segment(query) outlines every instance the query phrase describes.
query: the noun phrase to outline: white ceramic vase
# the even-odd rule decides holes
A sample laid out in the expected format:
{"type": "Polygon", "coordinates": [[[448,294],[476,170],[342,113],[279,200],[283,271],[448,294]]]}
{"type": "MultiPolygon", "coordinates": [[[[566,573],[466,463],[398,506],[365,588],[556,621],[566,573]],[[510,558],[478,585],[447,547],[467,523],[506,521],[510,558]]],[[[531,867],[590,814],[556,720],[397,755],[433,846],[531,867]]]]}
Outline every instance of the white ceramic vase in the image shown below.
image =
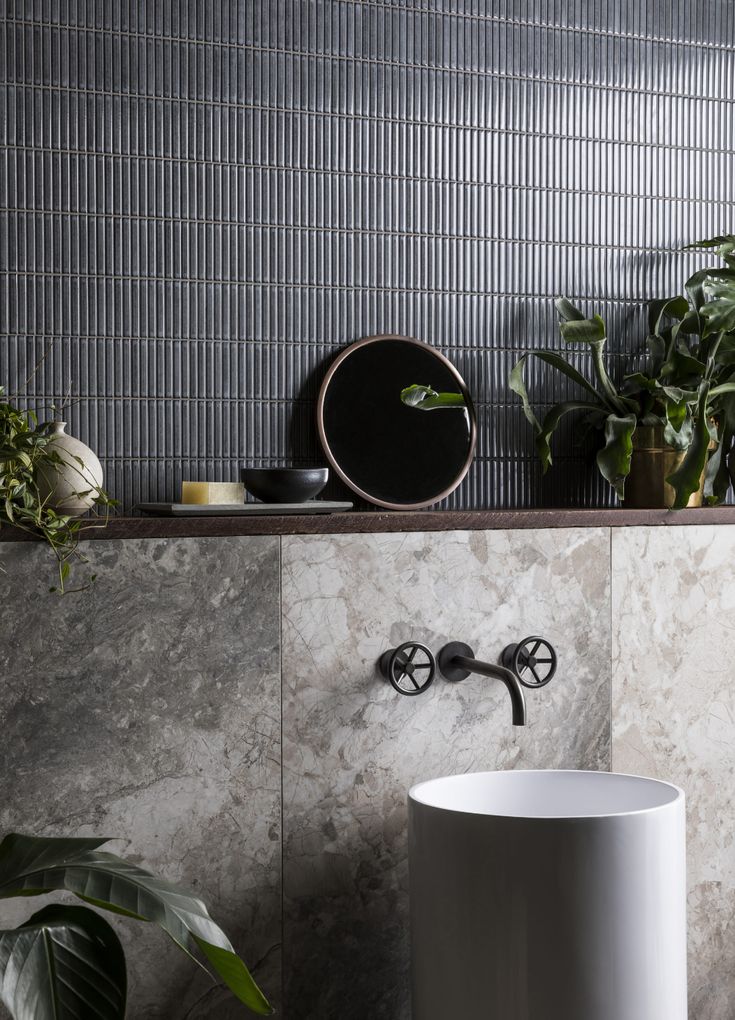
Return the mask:
{"type": "Polygon", "coordinates": [[[41,498],[48,499],[49,505],[59,512],[79,517],[91,508],[102,485],[103,473],[99,459],[87,445],[65,432],[66,422],[54,422],[52,426],[53,437],[50,445],[59,455],[62,462],[48,467],[40,473],[38,487],[41,498]]]}

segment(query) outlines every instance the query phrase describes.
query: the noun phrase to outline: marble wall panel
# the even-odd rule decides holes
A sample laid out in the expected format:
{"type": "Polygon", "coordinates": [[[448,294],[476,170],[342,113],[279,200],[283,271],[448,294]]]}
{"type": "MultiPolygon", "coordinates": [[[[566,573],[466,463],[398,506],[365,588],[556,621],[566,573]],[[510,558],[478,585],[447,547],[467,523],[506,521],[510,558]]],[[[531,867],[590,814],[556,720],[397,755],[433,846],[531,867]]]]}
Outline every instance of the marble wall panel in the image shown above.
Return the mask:
{"type": "MultiPolygon", "coordinates": [[[[2,623],[0,673],[3,677],[0,831],[120,837],[110,848],[163,875],[198,890],[270,995],[279,1002],[281,925],[279,555],[278,538],[236,538],[91,542],[86,551],[98,580],[86,591],[61,598],[47,593],[54,567],[45,546],[17,543],[0,545],[2,623]]],[[[121,921],[117,926],[128,955],[130,995],[128,1015],[139,1020],[172,1020],[242,1016],[156,927],[121,921]]],[[[18,923],[32,912],[28,901],[3,901],[2,924],[18,923]]]]}
{"type": "Polygon", "coordinates": [[[613,529],[613,769],[673,780],[686,791],[688,810],[688,901],[690,1013],[692,1020],[732,1020],[735,1009],[735,674],[732,651],[735,632],[735,526],[613,529]]]}
{"type": "Polygon", "coordinates": [[[285,1016],[326,1020],[408,1020],[406,792],[414,782],[443,774],[495,768],[533,767],[609,768],[610,648],[609,531],[601,529],[283,538],[283,569],[284,936],[285,1016]],[[528,727],[512,728],[509,697],[501,683],[475,676],[455,686],[439,678],[425,694],[415,698],[400,697],[378,674],[374,665],[382,650],[413,637],[436,650],[449,639],[468,641],[479,656],[495,660],[505,644],[536,632],[553,641],[561,658],[558,675],[546,689],[528,692],[528,727]]]}

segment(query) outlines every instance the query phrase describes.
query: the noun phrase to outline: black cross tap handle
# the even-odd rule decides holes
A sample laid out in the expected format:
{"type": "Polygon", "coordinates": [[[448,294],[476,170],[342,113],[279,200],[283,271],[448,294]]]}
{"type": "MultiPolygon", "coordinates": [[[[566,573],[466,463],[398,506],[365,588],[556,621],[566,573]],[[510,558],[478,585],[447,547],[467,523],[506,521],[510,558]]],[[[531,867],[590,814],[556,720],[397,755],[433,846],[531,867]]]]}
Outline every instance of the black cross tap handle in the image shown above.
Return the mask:
{"type": "Polygon", "coordinates": [[[555,675],[557,664],[557,657],[554,647],[546,640],[538,636],[530,636],[515,644],[508,645],[502,652],[501,661],[504,666],[514,672],[522,684],[528,688],[535,688],[544,686],[550,682],[555,675]]]}
{"type": "Polygon", "coordinates": [[[379,661],[380,671],[398,693],[408,696],[413,696],[423,693],[433,682],[436,672],[436,660],[430,649],[421,643],[408,641],[383,653],[379,661]]]}

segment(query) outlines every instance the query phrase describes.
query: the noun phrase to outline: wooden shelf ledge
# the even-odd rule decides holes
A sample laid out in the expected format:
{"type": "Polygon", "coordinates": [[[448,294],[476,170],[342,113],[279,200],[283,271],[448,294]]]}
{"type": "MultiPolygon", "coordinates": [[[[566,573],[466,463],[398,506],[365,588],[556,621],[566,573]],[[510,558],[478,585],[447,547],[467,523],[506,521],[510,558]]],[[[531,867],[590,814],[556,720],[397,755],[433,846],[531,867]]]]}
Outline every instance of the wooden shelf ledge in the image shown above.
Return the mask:
{"type": "MultiPolygon", "coordinates": [[[[678,511],[614,509],[565,509],[385,512],[355,511],[326,515],[285,515],[240,517],[112,517],[106,527],[91,528],[84,533],[84,540],[137,539],[171,537],[217,537],[259,535],[324,535],[405,532],[433,532],[463,530],[502,530],[547,528],[610,527],[735,524],[735,505],[678,511]]],[[[34,540],[12,528],[0,528],[0,541],[17,541],[34,540]]]]}

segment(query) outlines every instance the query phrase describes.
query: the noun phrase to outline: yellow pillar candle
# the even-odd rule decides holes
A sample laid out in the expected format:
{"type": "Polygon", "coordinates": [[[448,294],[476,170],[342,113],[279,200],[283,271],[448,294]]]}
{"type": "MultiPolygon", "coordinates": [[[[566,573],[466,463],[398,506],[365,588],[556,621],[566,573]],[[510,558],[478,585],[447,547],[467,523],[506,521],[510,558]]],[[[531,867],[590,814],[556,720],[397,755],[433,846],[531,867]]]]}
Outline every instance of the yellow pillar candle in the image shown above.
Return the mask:
{"type": "Polygon", "coordinates": [[[183,481],[181,500],[183,504],[212,505],[228,505],[243,504],[245,496],[244,484],[235,482],[217,482],[183,481]]]}

